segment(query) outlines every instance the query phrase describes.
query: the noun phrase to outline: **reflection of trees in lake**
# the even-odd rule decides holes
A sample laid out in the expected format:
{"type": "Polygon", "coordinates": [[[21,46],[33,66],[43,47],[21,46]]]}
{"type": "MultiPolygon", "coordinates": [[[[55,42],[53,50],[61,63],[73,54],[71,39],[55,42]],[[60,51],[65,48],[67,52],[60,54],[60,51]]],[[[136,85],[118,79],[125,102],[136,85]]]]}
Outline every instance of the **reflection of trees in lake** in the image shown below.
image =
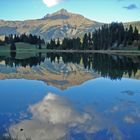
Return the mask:
{"type": "MultiPolygon", "coordinates": [[[[44,62],[45,58],[46,57],[38,57],[40,56],[36,57],[32,57],[24,59],[16,59],[15,57],[11,56],[12,57],[4,58],[6,57],[2,57],[1,56],[0,61],[5,60],[5,64],[8,66],[12,67],[16,66],[15,67],[21,66],[25,67],[28,66],[33,67],[31,66],[36,66],[41,64],[41,62],[44,62]]],[[[14,55],[13,53],[12,55],[14,55]]]]}
{"type": "Polygon", "coordinates": [[[101,76],[105,77],[109,77],[112,79],[118,79],[122,78],[124,74],[128,74],[130,78],[134,73],[134,76],[139,68],[140,70],[140,57],[135,57],[135,59],[132,57],[121,56],[113,55],[101,54],[95,53],[97,54],[87,53],[53,53],[48,53],[47,56],[51,61],[52,62],[57,60],[59,63],[60,58],[62,57],[64,63],[73,63],[78,64],[82,63],[85,69],[92,70],[101,74],[101,76]]]}
{"type": "Polygon", "coordinates": [[[101,74],[101,76],[106,77],[112,77],[110,78],[114,79],[118,78],[116,79],[123,78],[121,77],[125,74],[128,74],[130,78],[131,77],[133,73],[135,75],[137,71],[140,67],[140,59],[138,56],[137,58],[137,62],[134,61],[133,58],[132,58],[121,56],[107,55],[95,54],[94,57],[94,62],[92,63],[92,67],[93,69],[101,74]]]}
{"type": "Polygon", "coordinates": [[[10,53],[11,59],[15,59],[16,57],[16,52],[14,51],[15,52],[11,51],[10,53]]]}
{"type": "MultiPolygon", "coordinates": [[[[85,69],[92,70],[99,73],[101,76],[105,77],[109,77],[112,79],[118,79],[122,78],[124,74],[128,74],[130,78],[134,73],[134,76],[139,68],[140,70],[140,57],[130,57],[114,55],[101,54],[95,53],[97,54],[89,53],[47,53],[46,56],[46,58],[50,59],[51,62],[55,62],[59,63],[61,59],[62,59],[65,64],[70,63],[78,64],[82,64],[83,65],[85,69]]],[[[11,54],[11,57],[0,57],[0,61],[3,60],[5,60],[5,64],[12,67],[15,66],[21,66],[25,67],[28,66],[32,67],[33,66],[40,65],[40,63],[45,61],[45,59],[44,55],[41,54],[43,53],[40,53],[35,56],[24,59],[16,59],[16,54],[11,54]]]]}

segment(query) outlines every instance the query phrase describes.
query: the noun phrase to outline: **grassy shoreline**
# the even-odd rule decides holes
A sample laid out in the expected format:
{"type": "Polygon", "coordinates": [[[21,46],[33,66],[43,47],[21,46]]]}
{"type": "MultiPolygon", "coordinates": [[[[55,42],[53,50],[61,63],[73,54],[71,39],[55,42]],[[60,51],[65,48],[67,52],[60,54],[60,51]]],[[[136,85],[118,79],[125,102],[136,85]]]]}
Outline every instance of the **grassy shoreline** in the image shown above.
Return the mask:
{"type": "MultiPolygon", "coordinates": [[[[52,50],[46,49],[46,46],[44,45],[42,45],[42,49],[38,49],[37,47],[38,47],[37,45],[33,45],[26,43],[19,42],[21,43],[16,43],[16,53],[18,54],[29,53],[27,54],[43,53],[58,53],[56,52],[61,53],[59,52],[66,53],[99,53],[108,54],[129,55],[140,55],[140,50],[136,50],[136,48],[133,49],[133,50],[129,48],[126,48],[126,50],[52,50]]],[[[10,54],[11,50],[10,52],[10,45],[5,45],[7,46],[0,46],[0,55],[6,54],[10,54]]]]}

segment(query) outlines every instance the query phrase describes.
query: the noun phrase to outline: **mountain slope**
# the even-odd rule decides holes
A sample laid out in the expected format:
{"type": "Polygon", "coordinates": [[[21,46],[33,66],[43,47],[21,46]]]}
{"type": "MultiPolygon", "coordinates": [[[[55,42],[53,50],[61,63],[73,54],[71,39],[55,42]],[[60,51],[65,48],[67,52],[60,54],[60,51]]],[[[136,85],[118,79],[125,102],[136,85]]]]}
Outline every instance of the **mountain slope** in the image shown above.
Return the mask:
{"type": "MultiPolygon", "coordinates": [[[[98,22],[88,19],[81,15],[73,13],[71,13],[64,9],[63,9],[51,14],[47,14],[47,15],[40,19],[33,20],[19,21],[8,21],[0,20],[0,37],[4,35],[15,34],[24,34],[22,33],[31,34],[29,33],[40,36],[46,40],[47,41],[51,39],[52,38],[58,38],[58,37],[62,39],[65,37],[71,38],[74,37],[80,37],[84,35],[84,33],[93,31],[97,28],[101,27],[104,24],[99,22],[98,22]]],[[[124,23],[125,27],[127,27],[131,24],[133,25],[131,26],[136,26],[139,30],[140,33],[140,21],[136,21],[138,22],[132,22],[124,23]]]]}
{"type": "Polygon", "coordinates": [[[0,20],[0,35],[16,34],[29,33],[37,35],[39,35],[45,39],[45,40],[49,40],[52,38],[60,38],[69,37],[82,36],[85,32],[89,32],[94,30],[94,29],[99,27],[103,24],[98,22],[90,20],[78,14],[71,13],[64,9],[60,9],[62,10],[56,12],[52,14],[48,14],[44,17],[41,19],[34,20],[18,21],[6,21],[0,20]]]}

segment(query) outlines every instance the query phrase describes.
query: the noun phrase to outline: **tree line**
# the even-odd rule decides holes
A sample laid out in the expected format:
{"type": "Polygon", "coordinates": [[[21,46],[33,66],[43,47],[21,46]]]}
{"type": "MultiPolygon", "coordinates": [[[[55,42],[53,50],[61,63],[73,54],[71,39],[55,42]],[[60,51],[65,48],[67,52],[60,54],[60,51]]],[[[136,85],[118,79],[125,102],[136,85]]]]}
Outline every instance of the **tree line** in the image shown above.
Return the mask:
{"type": "Polygon", "coordinates": [[[94,49],[97,50],[104,49],[102,50],[111,49],[109,48],[113,49],[117,49],[119,47],[123,48],[124,47],[131,45],[133,45],[134,41],[137,42],[139,39],[140,41],[140,36],[137,28],[135,27],[133,28],[131,24],[129,27],[130,28],[124,28],[123,24],[121,23],[112,23],[108,25],[104,25],[100,28],[94,32],[92,36],[93,36],[92,40],[94,44],[94,49]]]}
{"type": "Polygon", "coordinates": [[[132,47],[135,42],[135,44],[140,50],[140,35],[137,28],[130,25],[129,28],[125,28],[123,24],[124,23],[118,23],[112,22],[114,23],[103,25],[101,28],[97,29],[92,33],[86,33],[82,39],[78,38],[80,37],[69,39],[71,38],[64,38],[61,44],[59,38],[58,40],[54,39],[51,39],[51,41],[47,43],[47,49],[51,49],[68,50],[99,50],[116,49],[123,48],[131,45],[132,47]]]}
{"type": "Polygon", "coordinates": [[[29,35],[25,34],[18,35],[14,34],[15,35],[11,34],[7,36],[6,35],[3,41],[1,39],[0,41],[0,45],[10,44],[10,50],[12,51],[16,51],[16,47],[15,43],[21,42],[26,43],[33,44],[34,45],[38,45],[38,48],[41,49],[42,48],[41,45],[44,44],[45,44],[45,40],[43,39],[39,36],[34,35],[30,34],[29,35]]]}
{"type": "Polygon", "coordinates": [[[30,34],[29,35],[25,34],[18,35],[14,34],[16,35],[10,34],[9,36],[5,36],[4,43],[7,44],[15,43],[22,42],[32,44],[45,44],[44,38],[43,40],[40,36],[38,36],[30,34]]]}
{"type": "Polygon", "coordinates": [[[55,39],[51,39],[51,41],[47,43],[47,49],[51,49],[54,50],[52,49],[57,50],[55,49],[60,50],[76,50],[79,49],[77,50],[83,49],[81,47],[82,45],[81,40],[78,36],[77,38],[71,38],[73,39],[68,38],[64,38],[62,42],[62,44],[59,38],[57,40],[55,39]]]}
{"type": "MultiPolygon", "coordinates": [[[[52,39],[48,42],[46,44],[46,48],[48,49],[55,50],[98,50],[117,49],[122,49],[128,46],[134,47],[132,46],[134,46],[140,50],[140,35],[137,28],[131,25],[127,28],[124,27],[123,23],[118,23],[114,22],[110,24],[106,24],[99,28],[94,31],[95,32],[89,33],[85,33],[83,37],[82,38],[76,37],[78,38],[64,38],[63,40],[57,39],[52,39]]],[[[0,41],[0,45],[7,44],[11,44],[11,50],[15,50],[15,43],[20,42],[21,42],[38,45],[39,47],[37,48],[41,49],[42,48],[41,45],[45,43],[44,39],[42,39],[39,35],[39,37],[35,35],[29,34],[30,35],[25,34],[17,35],[11,35],[13,34],[10,35],[5,37],[4,41],[0,41]]]]}

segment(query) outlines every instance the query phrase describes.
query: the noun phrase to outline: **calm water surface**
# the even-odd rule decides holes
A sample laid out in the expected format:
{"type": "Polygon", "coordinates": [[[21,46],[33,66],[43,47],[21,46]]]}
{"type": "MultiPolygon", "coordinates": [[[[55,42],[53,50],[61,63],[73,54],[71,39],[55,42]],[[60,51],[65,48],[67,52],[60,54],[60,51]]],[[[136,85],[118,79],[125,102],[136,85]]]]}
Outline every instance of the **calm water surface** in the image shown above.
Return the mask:
{"type": "Polygon", "coordinates": [[[139,132],[140,132],[140,56],[123,56],[99,54],[67,53],[53,53],[43,54],[39,54],[11,54],[8,56],[0,56],[0,133],[0,139],[10,139],[10,137],[14,139],[23,140],[31,139],[32,140],[139,140],[140,138],[139,132]]]}

